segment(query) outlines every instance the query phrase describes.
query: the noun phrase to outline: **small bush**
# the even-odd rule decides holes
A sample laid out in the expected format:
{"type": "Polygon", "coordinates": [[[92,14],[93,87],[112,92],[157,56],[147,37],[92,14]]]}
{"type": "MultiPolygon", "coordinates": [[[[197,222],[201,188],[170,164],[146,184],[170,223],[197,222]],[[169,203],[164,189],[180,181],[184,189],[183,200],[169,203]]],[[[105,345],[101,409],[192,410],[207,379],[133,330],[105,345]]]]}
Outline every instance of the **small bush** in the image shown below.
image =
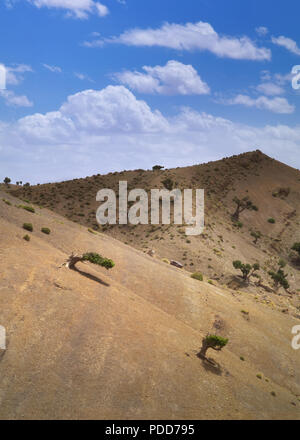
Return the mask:
{"type": "Polygon", "coordinates": [[[195,279],[199,281],[203,281],[203,275],[201,273],[197,272],[195,274],[194,272],[191,276],[191,278],[195,279]]]}
{"type": "Polygon", "coordinates": [[[163,258],[162,261],[163,262],[167,264],[170,264],[170,260],[166,259],[168,258],[163,258]]]}
{"type": "Polygon", "coordinates": [[[30,223],[24,223],[23,225],[23,229],[28,230],[26,231],[32,232],[33,230],[33,225],[30,223]]]}
{"type": "Polygon", "coordinates": [[[276,222],[277,221],[273,218],[269,218],[268,221],[270,224],[275,224],[276,222]]]}
{"type": "Polygon", "coordinates": [[[173,187],[174,187],[174,183],[172,179],[168,178],[164,180],[163,179],[162,183],[167,190],[172,191],[173,187]]]}
{"type": "Polygon", "coordinates": [[[44,228],[41,228],[41,232],[48,235],[52,232],[51,231],[49,228],[42,227],[44,228]]]}
{"type": "Polygon", "coordinates": [[[30,237],[27,233],[23,238],[25,241],[29,242],[30,241],[30,237]]]}
{"type": "Polygon", "coordinates": [[[31,206],[21,205],[19,207],[31,213],[35,213],[35,209],[31,206]]]}
{"type": "Polygon", "coordinates": [[[291,249],[298,253],[298,254],[300,258],[300,242],[295,242],[291,249]]]}
{"type": "Polygon", "coordinates": [[[218,348],[222,348],[226,346],[229,340],[229,339],[221,337],[222,336],[212,335],[208,335],[205,340],[206,340],[210,347],[218,348]]]}
{"type": "Polygon", "coordinates": [[[112,260],[105,258],[100,255],[96,253],[86,253],[85,255],[84,253],[82,260],[84,261],[88,261],[92,263],[106,268],[107,270],[112,268],[116,265],[115,264],[112,260]]]}

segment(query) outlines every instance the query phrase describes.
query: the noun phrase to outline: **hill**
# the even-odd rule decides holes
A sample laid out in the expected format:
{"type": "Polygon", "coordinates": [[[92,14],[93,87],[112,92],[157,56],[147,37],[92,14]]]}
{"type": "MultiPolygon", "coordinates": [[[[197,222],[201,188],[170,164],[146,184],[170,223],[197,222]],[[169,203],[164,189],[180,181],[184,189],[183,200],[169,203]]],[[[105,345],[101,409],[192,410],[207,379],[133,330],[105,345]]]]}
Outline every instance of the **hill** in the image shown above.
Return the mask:
{"type": "Polygon", "coordinates": [[[291,348],[291,328],[299,323],[298,267],[288,255],[291,244],[299,235],[299,172],[256,152],[218,162],[190,168],[157,172],[124,172],[121,177],[137,187],[153,188],[168,176],[185,188],[194,180],[194,188],[207,182],[207,229],[204,237],[191,237],[188,244],[177,226],[164,227],[153,233],[141,227],[114,227],[102,232],[92,231],[94,218],[76,217],[77,223],[62,216],[68,212],[66,207],[73,206],[73,213],[95,212],[94,191],[117,184],[121,175],[98,176],[76,181],[0,191],[0,248],[2,266],[0,284],[0,322],[7,330],[7,350],[0,353],[0,419],[93,419],[299,419],[300,391],[299,352],[291,348]],[[240,283],[232,266],[232,260],[238,258],[267,265],[284,255],[289,261],[288,269],[291,291],[268,291],[252,282],[248,287],[240,283]],[[87,264],[80,263],[76,272],[60,266],[74,250],[79,253],[89,251],[98,252],[114,260],[117,266],[110,271],[87,264]],[[207,333],[216,333],[229,339],[228,345],[220,352],[207,352],[214,362],[205,362],[198,357],[202,339],[207,333]],[[232,197],[247,193],[260,210],[242,213],[244,227],[233,226],[230,215],[233,209],[232,197]],[[161,257],[180,258],[187,263],[183,271],[161,261],[161,257]],[[257,245],[253,244],[250,228],[260,228],[263,236],[257,245]],[[190,268],[202,270],[205,276],[203,283],[191,278],[190,268]],[[34,202],[34,213],[23,209],[25,199],[34,202]],[[288,187],[290,194],[273,197],[272,192],[288,187]],[[34,232],[24,232],[23,223],[32,223],[34,232]],[[157,253],[155,258],[148,256],[144,250],[155,248],[157,253]],[[274,225],[266,222],[271,215],[277,220],[274,225]],[[50,228],[51,234],[43,234],[40,228],[50,228]],[[121,236],[124,241],[132,240],[130,246],[120,241],[121,236]],[[31,237],[30,242],[23,239],[26,233],[31,237]],[[155,233],[164,239],[155,241],[155,233]],[[142,248],[147,237],[149,247],[142,248]],[[53,210],[45,208],[52,203],[53,210]]]}

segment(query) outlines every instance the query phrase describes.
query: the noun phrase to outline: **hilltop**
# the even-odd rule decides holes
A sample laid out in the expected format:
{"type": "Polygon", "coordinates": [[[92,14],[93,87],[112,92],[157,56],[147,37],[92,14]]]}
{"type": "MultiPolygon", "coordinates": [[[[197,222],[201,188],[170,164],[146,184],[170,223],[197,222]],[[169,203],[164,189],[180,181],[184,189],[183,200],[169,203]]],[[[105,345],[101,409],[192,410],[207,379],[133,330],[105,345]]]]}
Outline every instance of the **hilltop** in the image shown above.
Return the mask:
{"type": "MultiPolygon", "coordinates": [[[[280,257],[292,264],[291,247],[295,241],[300,241],[300,172],[269,157],[259,151],[255,151],[213,162],[184,168],[150,171],[139,170],[93,176],[64,182],[17,188],[11,191],[15,196],[51,210],[75,222],[119,240],[145,252],[154,250],[158,258],[179,261],[191,272],[199,271],[209,279],[226,283],[231,282],[230,276],[236,273],[231,262],[238,259],[251,263],[259,262],[264,269],[262,276],[267,283],[267,271],[273,269],[280,257]],[[97,224],[95,213],[100,204],[96,200],[96,193],[103,188],[111,188],[118,194],[118,185],[121,180],[128,182],[128,189],[141,188],[149,192],[155,188],[163,189],[166,181],[178,189],[195,188],[205,189],[205,232],[200,236],[186,236],[184,227],[176,225],[113,225],[101,226],[97,224]],[[240,198],[248,196],[258,208],[258,212],[246,211],[242,213],[238,224],[232,222],[231,215],[236,209],[232,199],[236,196],[240,198]],[[251,233],[259,231],[261,236],[256,244],[251,233]],[[274,219],[275,223],[269,223],[269,219],[274,219]]],[[[299,271],[297,265],[290,264],[290,283],[293,291],[299,287],[299,271]]]]}

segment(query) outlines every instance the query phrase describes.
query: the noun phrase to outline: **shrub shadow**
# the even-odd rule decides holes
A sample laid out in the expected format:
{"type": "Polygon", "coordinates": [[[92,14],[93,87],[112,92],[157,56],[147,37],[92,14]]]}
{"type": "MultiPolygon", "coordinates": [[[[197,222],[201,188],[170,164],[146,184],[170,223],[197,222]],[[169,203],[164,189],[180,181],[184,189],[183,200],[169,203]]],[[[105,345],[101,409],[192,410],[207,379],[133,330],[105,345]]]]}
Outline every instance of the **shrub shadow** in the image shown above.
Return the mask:
{"type": "Polygon", "coordinates": [[[207,358],[200,355],[200,351],[197,355],[197,356],[200,360],[201,358],[202,364],[205,370],[217,375],[220,376],[222,375],[222,369],[220,364],[213,359],[211,358],[207,358]]]}
{"type": "Polygon", "coordinates": [[[80,274],[85,277],[102,285],[106,287],[109,287],[110,285],[99,278],[89,273],[85,272],[81,270],[76,267],[72,267],[74,268],[69,268],[72,270],[79,273],[80,274]]]}

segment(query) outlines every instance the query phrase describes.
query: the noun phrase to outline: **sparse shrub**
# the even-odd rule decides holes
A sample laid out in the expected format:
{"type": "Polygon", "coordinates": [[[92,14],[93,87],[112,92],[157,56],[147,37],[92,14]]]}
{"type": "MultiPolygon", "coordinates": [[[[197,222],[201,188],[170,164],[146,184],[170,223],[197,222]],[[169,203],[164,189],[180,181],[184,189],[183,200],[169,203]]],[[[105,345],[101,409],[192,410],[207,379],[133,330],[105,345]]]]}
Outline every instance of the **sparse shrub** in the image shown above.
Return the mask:
{"type": "Polygon", "coordinates": [[[269,271],[268,273],[274,282],[274,286],[275,290],[278,290],[280,286],[284,288],[286,290],[290,287],[289,283],[287,279],[288,274],[285,274],[283,270],[286,265],[285,261],[281,259],[280,261],[279,259],[278,266],[279,266],[276,272],[274,271],[269,271]]]}
{"type": "Polygon", "coordinates": [[[158,171],[163,169],[164,167],[165,166],[156,165],[152,167],[153,172],[154,171],[158,171]]]}
{"type": "Polygon", "coordinates": [[[50,235],[51,231],[49,228],[45,227],[43,227],[42,229],[41,227],[41,232],[47,235],[50,235]]]}
{"type": "Polygon", "coordinates": [[[253,276],[255,272],[259,270],[261,268],[260,267],[259,263],[255,263],[254,265],[248,264],[250,263],[244,264],[239,260],[235,260],[234,262],[233,260],[233,267],[236,269],[241,271],[242,273],[242,277],[245,282],[249,281],[251,276],[253,276]]]}
{"type": "Polygon", "coordinates": [[[32,206],[20,205],[21,208],[31,213],[35,213],[35,210],[32,206]]]}
{"type": "Polygon", "coordinates": [[[214,285],[212,280],[208,280],[208,283],[212,285],[214,285]]]}
{"type": "Polygon", "coordinates": [[[269,218],[268,221],[270,224],[275,224],[276,222],[277,221],[273,218],[269,218]]]}
{"type": "Polygon", "coordinates": [[[229,340],[220,336],[216,335],[212,335],[208,334],[202,341],[202,346],[199,355],[199,357],[206,359],[206,353],[209,348],[211,348],[216,351],[221,351],[227,344],[229,340]]]}
{"type": "Polygon", "coordinates": [[[9,177],[5,177],[3,181],[6,186],[9,186],[10,182],[11,184],[11,179],[9,177]]]}
{"type": "Polygon", "coordinates": [[[30,241],[30,237],[27,233],[23,238],[25,241],[29,242],[30,241]]]}
{"type": "Polygon", "coordinates": [[[162,183],[167,190],[172,191],[173,187],[174,187],[174,183],[172,179],[168,178],[164,180],[163,179],[162,183]]]}
{"type": "Polygon", "coordinates": [[[289,196],[291,190],[288,186],[288,188],[280,188],[272,192],[273,197],[277,197],[284,198],[289,196]]]}
{"type": "Polygon", "coordinates": [[[296,242],[296,244],[295,242],[291,249],[297,252],[300,259],[300,242],[296,242]]]}
{"type": "Polygon", "coordinates": [[[191,276],[191,278],[195,279],[199,281],[203,281],[203,277],[202,273],[196,272],[197,273],[193,273],[191,276]]]}
{"type": "Polygon", "coordinates": [[[262,235],[260,231],[253,231],[252,230],[251,235],[254,239],[253,243],[256,244],[257,244],[258,240],[262,237],[262,235]]]}
{"type": "Polygon", "coordinates": [[[239,217],[242,212],[246,210],[251,210],[258,211],[258,210],[257,206],[253,204],[253,203],[248,196],[247,196],[242,199],[237,198],[239,197],[234,197],[233,202],[237,205],[236,208],[235,212],[232,215],[232,219],[234,222],[238,222],[239,221],[239,217]]]}
{"type": "Polygon", "coordinates": [[[170,264],[170,260],[166,259],[168,258],[163,258],[162,261],[163,262],[167,264],[170,264]]]}
{"type": "Polygon", "coordinates": [[[33,225],[30,223],[24,223],[23,225],[23,229],[24,229],[30,232],[33,232],[33,225]]]}
{"type": "Polygon", "coordinates": [[[10,206],[11,206],[11,202],[3,198],[3,200],[2,198],[3,202],[10,206]]]}
{"type": "Polygon", "coordinates": [[[239,221],[238,221],[234,223],[234,227],[235,226],[240,229],[243,227],[243,223],[239,221]]]}
{"type": "Polygon", "coordinates": [[[83,262],[88,261],[92,263],[92,264],[99,265],[99,266],[104,267],[108,270],[114,268],[115,264],[113,260],[105,258],[98,254],[99,253],[89,252],[91,253],[86,253],[82,255],[75,255],[72,253],[69,257],[67,261],[64,265],[65,266],[70,269],[75,269],[75,265],[79,262],[83,262]]]}
{"type": "Polygon", "coordinates": [[[256,376],[257,378],[261,380],[262,378],[262,374],[260,373],[259,372],[256,376]]]}

